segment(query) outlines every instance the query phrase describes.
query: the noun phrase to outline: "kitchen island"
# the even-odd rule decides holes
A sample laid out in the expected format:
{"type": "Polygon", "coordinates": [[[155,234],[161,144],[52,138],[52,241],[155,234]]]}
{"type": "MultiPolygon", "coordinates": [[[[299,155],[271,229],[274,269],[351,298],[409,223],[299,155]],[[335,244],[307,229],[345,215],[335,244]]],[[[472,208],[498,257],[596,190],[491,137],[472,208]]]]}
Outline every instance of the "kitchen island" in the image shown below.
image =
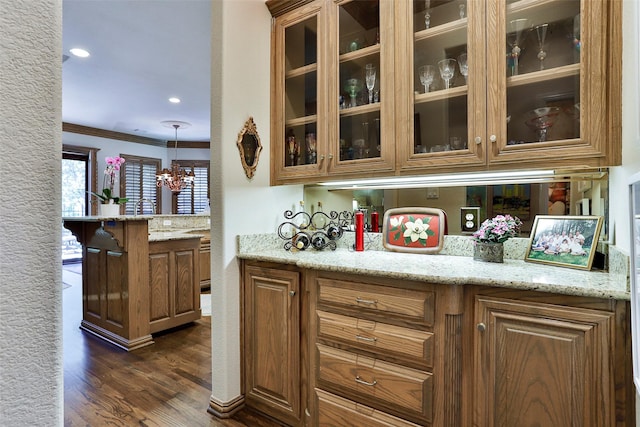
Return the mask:
{"type": "Polygon", "coordinates": [[[63,218],[64,226],[74,234],[83,247],[82,291],[83,299],[83,318],[80,328],[129,351],[153,344],[152,334],[197,320],[201,317],[200,302],[200,289],[199,254],[201,234],[176,231],[158,233],[149,231],[149,222],[153,216],[128,216],[104,217],[99,216],[63,218]]]}
{"type": "Polygon", "coordinates": [[[511,255],[501,264],[473,261],[467,238],[447,237],[442,254],[430,255],[397,253],[383,250],[351,251],[351,241],[341,241],[336,251],[287,251],[275,235],[239,236],[237,254],[241,261],[245,404],[292,426],[340,425],[361,426],[454,426],[535,425],[632,426],[635,422],[634,388],[632,383],[628,259],[617,259],[619,254],[609,252],[609,271],[585,271],[523,262],[521,253],[528,239],[515,240],[504,250],[511,255]]]}

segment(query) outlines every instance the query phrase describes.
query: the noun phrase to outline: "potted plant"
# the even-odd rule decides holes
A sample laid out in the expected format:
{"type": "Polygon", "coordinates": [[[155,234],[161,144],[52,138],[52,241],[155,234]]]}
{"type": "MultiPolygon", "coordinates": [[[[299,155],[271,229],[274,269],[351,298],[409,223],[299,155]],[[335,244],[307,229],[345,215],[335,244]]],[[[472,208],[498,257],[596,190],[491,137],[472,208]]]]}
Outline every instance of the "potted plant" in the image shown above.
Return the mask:
{"type": "Polygon", "coordinates": [[[114,157],[106,157],[105,160],[107,164],[104,173],[102,193],[90,192],[102,202],[100,206],[100,215],[107,216],[118,215],[120,210],[119,206],[127,202],[128,198],[119,197],[114,195],[114,188],[121,165],[125,162],[124,158],[118,156],[114,157]]]}
{"type": "Polygon", "coordinates": [[[522,225],[521,220],[517,217],[513,217],[510,215],[498,215],[493,218],[485,220],[480,227],[472,236],[474,247],[474,259],[489,262],[503,262],[503,253],[504,255],[503,243],[510,238],[517,236],[522,225]]]}

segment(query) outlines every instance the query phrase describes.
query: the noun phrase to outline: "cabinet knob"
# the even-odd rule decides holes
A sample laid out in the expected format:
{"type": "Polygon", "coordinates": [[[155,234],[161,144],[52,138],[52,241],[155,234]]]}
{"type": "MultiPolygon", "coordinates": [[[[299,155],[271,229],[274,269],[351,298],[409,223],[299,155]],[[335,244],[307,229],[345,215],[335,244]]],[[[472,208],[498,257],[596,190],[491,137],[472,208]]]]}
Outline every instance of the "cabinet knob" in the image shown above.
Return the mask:
{"type": "Polygon", "coordinates": [[[328,156],[329,161],[330,160],[333,159],[333,154],[330,153],[328,156]]]}
{"type": "Polygon", "coordinates": [[[483,139],[479,136],[477,136],[474,138],[474,142],[478,145],[481,144],[482,140],[483,139]]]}
{"type": "Polygon", "coordinates": [[[495,135],[490,135],[490,137],[489,138],[492,143],[495,143],[497,140],[497,136],[495,135]]]}
{"type": "Polygon", "coordinates": [[[296,291],[295,290],[291,290],[290,292],[289,290],[289,295],[292,297],[296,295],[296,291]]]}
{"type": "Polygon", "coordinates": [[[487,331],[486,330],[486,326],[485,324],[481,322],[482,323],[478,323],[477,326],[478,331],[483,332],[487,331]]]}

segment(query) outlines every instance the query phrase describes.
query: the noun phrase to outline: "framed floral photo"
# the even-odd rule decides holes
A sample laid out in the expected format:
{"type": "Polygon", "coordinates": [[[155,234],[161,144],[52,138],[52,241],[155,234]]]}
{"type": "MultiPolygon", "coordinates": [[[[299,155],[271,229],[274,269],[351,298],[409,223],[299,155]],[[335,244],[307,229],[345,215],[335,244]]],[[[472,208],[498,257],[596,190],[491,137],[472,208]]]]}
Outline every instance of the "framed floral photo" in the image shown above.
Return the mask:
{"type": "Polygon", "coordinates": [[[440,209],[419,207],[391,208],[385,212],[383,219],[383,245],[387,250],[400,252],[430,254],[441,251],[444,243],[444,236],[446,232],[446,213],[440,209]]]}
{"type": "Polygon", "coordinates": [[[586,270],[590,270],[592,265],[603,221],[603,216],[556,216],[538,215],[535,219],[528,248],[525,257],[525,261],[548,264],[586,270]]]}

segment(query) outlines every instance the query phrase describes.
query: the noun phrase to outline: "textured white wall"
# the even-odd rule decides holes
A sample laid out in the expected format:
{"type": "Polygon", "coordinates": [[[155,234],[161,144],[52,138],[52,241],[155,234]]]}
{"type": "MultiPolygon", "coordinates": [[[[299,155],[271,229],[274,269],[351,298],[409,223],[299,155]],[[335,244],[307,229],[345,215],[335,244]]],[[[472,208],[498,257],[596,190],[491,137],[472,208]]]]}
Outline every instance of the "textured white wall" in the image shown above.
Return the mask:
{"type": "Polygon", "coordinates": [[[240,395],[240,364],[239,273],[236,252],[236,236],[240,234],[265,233],[275,232],[284,211],[303,197],[301,186],[269,187],[270,165],[269,153],[270,147],[270,40],[271,18],[263,0],[223,0],[212,2],[212,123],[211,127],[212,203],[211,222],[212,242],[212,365],[213,369],[212,388],[212,401],[223,405],[232,401],[240,395]],[[236,145],[238,133],[250,115],[254,118],[263,148],[255,176],[251,181],[245,177],[236,145]]]}
{"type": "Polygon", "coordinates": [[[0,234],[2,238],[0,255],[0,426],[62,426],[63,391],[62,368],[61,298],[62,294],[60,251],[61,215],[61,69],[62,9],[61,0],[2,0],[0,19],[0,153],[3,171],[3,181],[0,185],[0,234]]]}

